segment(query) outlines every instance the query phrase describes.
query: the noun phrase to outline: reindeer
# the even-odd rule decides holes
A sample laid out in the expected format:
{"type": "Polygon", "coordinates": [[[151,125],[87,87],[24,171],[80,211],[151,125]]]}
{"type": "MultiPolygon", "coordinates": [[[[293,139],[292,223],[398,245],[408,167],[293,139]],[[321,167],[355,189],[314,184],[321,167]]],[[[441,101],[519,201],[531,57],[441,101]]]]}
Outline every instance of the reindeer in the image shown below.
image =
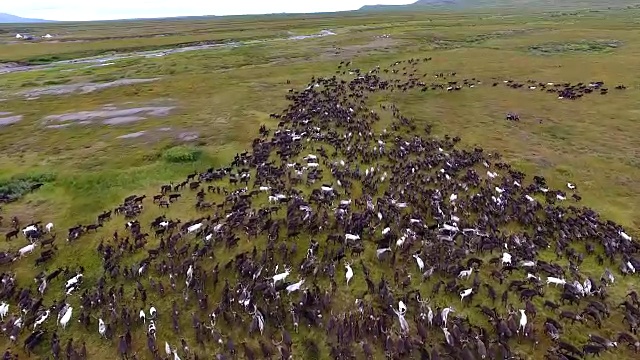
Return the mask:
{"type": "Polygon", "coordinates": [[[249,334],[250,332],[250,334],[257,328],[261,335],[263,334],[265,322],[262,314],[258,309],[256,305],[254,303],[254,308],[253,312],[249,312],[249,313],[253,318],[252,322],[251,323],[249,334]]]}

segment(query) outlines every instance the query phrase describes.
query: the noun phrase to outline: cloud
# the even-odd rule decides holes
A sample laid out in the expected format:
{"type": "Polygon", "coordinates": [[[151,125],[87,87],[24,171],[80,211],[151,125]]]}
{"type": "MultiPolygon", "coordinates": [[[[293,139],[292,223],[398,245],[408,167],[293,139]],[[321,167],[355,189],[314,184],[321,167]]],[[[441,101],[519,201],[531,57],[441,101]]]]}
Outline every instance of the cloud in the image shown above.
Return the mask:
{"type": "MultiPolygon", "coordinates": [[[[375,3],[375,1],[359,0],[236,0],[225,1],[215,0],[110,0],[106,1],[92,0],[52,0],[46,4],[33,4],[33,2],[8,2],[2,6],[2,11],[24,17],[38,18],[73,21],[139,18],[210,15],[227,15],[248,14],[312,12],[320,12],[353,10],[367,4],[375,3]]],[[[386,4],[404,4],[412,2],[404,0],[379,0],[386,4]]]]}

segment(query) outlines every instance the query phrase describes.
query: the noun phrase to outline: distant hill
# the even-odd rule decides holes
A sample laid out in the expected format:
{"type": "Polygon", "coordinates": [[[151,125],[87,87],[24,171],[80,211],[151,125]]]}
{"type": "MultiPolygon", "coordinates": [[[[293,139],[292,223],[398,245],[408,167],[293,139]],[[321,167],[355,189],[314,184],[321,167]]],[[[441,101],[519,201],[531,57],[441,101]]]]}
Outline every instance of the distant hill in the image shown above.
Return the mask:
{"type": "Polygon", "coordinates": [[[361,8],[360,11],[400,11],[423,10],[455,10],[478,9],[531,9],[550,10],[573,9],[601,9],[610,7],[617,8],[640,5],[640,0],[564,0],[560,1],[556,0],[419,0],[414,3],[406,5],[368,5],[361,8]]]}
{"type": "Polygon", "coordinates": [[[0,13],[0,23],[38,23],[53,22],[50,20],[39,19],[25,18],[21,17],[10,14],[4,13],[0,13]]]}

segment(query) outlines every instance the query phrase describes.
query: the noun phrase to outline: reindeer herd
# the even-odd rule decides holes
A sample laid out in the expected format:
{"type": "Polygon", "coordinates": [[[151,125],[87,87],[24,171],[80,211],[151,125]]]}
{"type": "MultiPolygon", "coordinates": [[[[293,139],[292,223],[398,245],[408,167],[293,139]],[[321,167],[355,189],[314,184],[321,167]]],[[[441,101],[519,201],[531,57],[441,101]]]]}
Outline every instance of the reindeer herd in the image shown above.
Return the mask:
{"type": "Polygon", "coordinates": [[[2,359],[16,359],[34,353],[46,359],[87,359],[87,342],[113,347],[115,356],[127,359],[380,359],[518,359],[523,358],[576,359],[608,353],[635,357],[640,349],[637,333],[640,316],[640,300],[633,290],[624,299],[611,294],[640,269],[639,244],[621,227],[580,204],[579,186],[568,182],[566,189],[552,189],[542,176],[529,177],[502,161],[499,154],[458,147],[459,137],[432,135],[430,126],[421,128],[391,103],[369,108],[367,100],[372,94],[426,88],[421,69],[430,58],[398,61],[385,68],[362,71],[342,62],[337,71],[345,76],[312,78],[307,89],[288,93],[289,106],[281,113],[270,116],[280,123],[270,129],[262,125],[250,151],[238,154],[228,166],[190,173],[183,182],[162,185],[156,195],[130,195],[117,207],[99,214],[95,223],[70,227],[62,237],[52,223],[23,223],[14,216],[5,238],[19,250],[0,253],[0,332],[9,345],[2,359]],[[63,249],[80,245],[94,247],[101,261],[99,271],[87,270],[82,258],[70,259],[60,268],[54,266],[63,249]],[[39,273],[34,279],[21,278],[15,270],[34,261],[39,273]],[[193,203],[190,219],[174,207],[193,203]]]}

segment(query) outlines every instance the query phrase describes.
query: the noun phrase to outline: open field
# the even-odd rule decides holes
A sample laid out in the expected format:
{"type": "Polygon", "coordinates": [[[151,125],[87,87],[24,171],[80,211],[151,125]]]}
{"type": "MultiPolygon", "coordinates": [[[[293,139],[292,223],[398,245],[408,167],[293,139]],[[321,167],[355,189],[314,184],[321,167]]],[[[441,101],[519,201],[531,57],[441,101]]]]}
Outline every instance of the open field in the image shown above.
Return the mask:
{"type": "MultiPolygon", "coordinates": [[[[364,72],[412,58],[432,58],[413,67],[426,84],[475,79],[460,91],[415,89],[371,92],[365,100],[367,107],[381,115],[372,127],[377,136],[394,121],[388,108],[393,102],[403,115],[412,119],[416,131],[402,127],[393,135],[428,137],[423,130],[429,123],[434,138],[461,136],[460,149],[484,148],[485,153],[500,152],[504,160],[531,177],[544,175],[550,188],[567,191],[566,182],[576,183],[583,204],[622,226],[635,242],[640,235],[640,79],[637,75],[637,60],[640,55],[640,10],[600,11],[501,16],[494,13],[456,14],[419,13],[307,15],[114,23],[0,25],[0,178],[0,187],[19,199],[2,206],[1,234],[12,231],[11,218],[17,215],[23,226],[33,221],[53,222],[57,235],[55,256],[44,264],[32,266],[43,249],[1,267],[3,272],[14,272],[19,289],[28,285],[37,299],[37,284],[32,279],[42,271],[48,274],[63,266],[72,271],[51,282],[44,295],[45,308],[62,299],[64,283],[82,265],[84,282],[66,301],[73,306],[73,318],[65,330],[56,327],[55,311],[43,326],[47,333],[31,358],[51,356],[51,334],[57,330],[63,352],[70,337],[77,348],[86,341],[87,358],[118,359],[118,336],[126,332],[124,324],[114,324],[113,340],[99,338],[97,318],[112,319],[93,308],[88,329],[79,323],[81,292],[93,293],[103,272],[103,255],[95,250],[101,242],[114,245],[113,231],[125,236],[125,217],[116,214],[99,229],[66,243],[68,227],[92,224],[103,210],[116,208],[129,194],[147,195],[139,221],[151,235],[143,249],[119,255],[122,267],[137,264],[161,243],[147,226],[160,214],[184,222],[217,212],[194,210],[196,191],[184,190],[182,198],[165,211],[150,201],[163,184],[182,182],[189,173],[228,166],[236,154],[249,150],[261,124],[274,132],[280,120],[268,116],[289,107],[289,89],[304,90],[315,78],[336,76],[349,82],[358,76],[337,68],[342,60],[364,72]],[[574,101],[540,90],[537,83],[588,83],[603,81],[610,90],[605,96],[596,91],[574,101]],[[17,32],[56,34],[55,43],[22,43],[12,37],[17,32]],[[504,80],[523,82],[535,79],[536,89],[507,87],[504,80]],[[210,48],[165,54],[156,51],[215,44],[210,48]],[[505,121],[507,112],[519,113],[519,122],[505,121]],[[35,183],[44,183],[38,190],[27,191],[35,183]],[[91,61],[58,62],[90,57],[91,61]],[[626,90],[613,89],[624,83],[626,90]]],[[[195,292],[183,300],[187,256],[174,258],[178,290],[170,290],[168,275],[157,272],[155,264],[168,260],[164,253],[150,265],[140,283],[147,291],[146,312],[152,303],[158,310],[157,339],[163,357],[165,341],[178,348],[181,358],[189,358],[179,345],[182,337],[200,358],[210,358],[226,349],[211,341],[197,345],[192,327],[192,311],[208,326],[208,316],[219,302],[225,277],[233,288],[237,275],[234,270],[222,269],[218,288],[211,286],[212,269],[218,262],[221,268],[237,254],[266,248],[266,231],[254,240],[238,229],[239,245],[227,250],[222,239],[211,248],[215,259],[198,259],[196,269],[207,273],[208,309],[199,310],[195,292]],[[174,298],[180,310],[181,334],[172,330],[171,311],[174,298]],[[163,296],[151,289],[148,279],[163,282],[168,292],[163,296]]],[[[294,338],[294,359],[330,358],[330,344],[337,342],[320,327],[308,328],[304,319],[296,335],[287,312],[285,326],[294,338]],[[310,341],[320,348],[315,355],[310,341]]],[[[136,279],[105,277],[107,289],[125,283],[125,298],[118,299],[116,308],[128,307],[132,314],[133,349],[139,359],[153,359],[146,347],[146,327],[137,322],[137,312],[144,306],[136,292],[136,279]]],[[[334,314],[357,310],[353,304],[367,289],[359,259],[347,252],[356,276],[346,288],[344,265],[336,263],[337,290],[333,297],[334,314]]],[[[551,288],[531,302],[538,308],[535,326],[540,344],[534,349],[529,340],[510,340],[511,351],[526,359],[539,359],[552,344],[542,328],[545,317],[555,315],[541,306],[545,299],[559,300],[560,289],[551,288]]],[[[613,339],[628,328],[620,308],[597,329],[592,321],[565,327],[561,339],[582,348],[590,333],[613,339]]],[[[618,254],[615,264],[598,265],[595,256],[586,257],[579,271],[599,281],[605,267],[610,267],[617,279],[604,302],[614,309],[637,284],[637,275],[621,277],[618,254]]],[[[394,275],[389,262],[379,263],[373,250],[384,224],[360,233],[366,246],[362,258],[377,285],[384,273],[398,301],[406,291],[392,281],[394,275]]],[[[454,305],[457,315],[494,332],[475,305],[492,306],[483,287],[470,306],[461,304],[458,293],[431,297],[431,307],[454,305]]],[[[338,248],[325,240],[328,234],[346,231],[342,228],[297,237],[297,254],[289,261],[278,256],[263,271],[273,277],[275,265],[293,265],[290,283],[302,276],[298,268],[311,238],[321,241],[320,253],[338,248]]],[[[233,339],[243,359],[242,340],[259,353],[259,336],[246,337],[251,317],[236,304],[234,308],[244,322],[229,324],[220,318],[215,327],[228,339],[233,339]]],[[[444,270],[423,283],[412,254],[420,249],[419,242],[395,267],[413,275],[412,287],[428,297],[438,279],[448,280],[444,270]]],[[[479,278],[502,294],[510,280],[525,278],[525,270],[516,270],[502,286],[489,276],[495,266],[487,263],[495,254],[470,254],[485,261],[479,278]]],[[[8,334],[0,336],[0,342],[24,359],[23,342],[33,329],[31,324],[12,345],[8,334]]],[[[324,179],[312,186],[297,186],[307,195],[321,183],[332,183],[329,162],[346,158],[344,148],[337,158],[323,158],[324,179]]],[[[441,330],[433,327],[424,348],[448,352],[441,330]]],[[[547,237],[552,249],[540,252],[540,259],[569,267],[566,259],[555,260],[556,236],[547,237]]],[[[603,360],[638,356],[621,343],[618,348],[601,353],[603,360]]],[[[14,253],[29,243],[20,232],[18,239],[0,243],[0,250],[14,253]]],[[[279,340],[281,332],[268,317],[263,341],[279,340]]],[[[390,181],[399,188],[405,179],[392,172],[393,160],[378,163],[392,175],[390,181]]],[[[411,337],[419,339],[413,319],[419,308],[413,300],[408,316],[411,337]]],[[[191,243],[204,247],[203,236],[185,235],[176,248],[191,243]]],[[[302,156],[317,151],[314,142],[287,161],[303,163],[302,156]]],[[[375,349],[375,358],[383,358],[382,339],[365,338],[375,349]]],[[[350,194],[354,201],[367,190],[356,180],[350,194]]],[[[381,79],[407,79],[400,67],[398,74],[380,72],[381,79]]],[[[15,297],[2,299],[10,304],[9,314],[18,314],[17,292],[15,297]]],[[[254,198],[252,208],[269,205],[266,194],[254,198]]],[[[239,189],[226,178],[207,185],[239,189]]],[[[225,196],[208,193],[206,201],[220,204],[225,196]]],[[[345,126],[337,123],[322,129],[347,133],[345,126]]],[[[582,299],[581,305],[563,305],[562,309],[581,310],[589,300],[582,299]]],[[[330,288],[327,276],[317,276],[322,290],[330,288]]],[[[524,308],[514,291],[509,301],[518,309],[524,308]]],[[[378,294],[367,294],[365,300],[380,306],[378,294]]],[[[406,219],[389,225],[399,235],[406,219]]],[[[397,317],[391,312],[389,324],[399,333],[397,317]]],[[[584,244],[577,241],[569,247],[585,254],[584,244]]],[[[352,348],[358,359],[365,357],[356,341],[352,348]]],[[[422,220],[429,225],[439,223],[431,213],[422,220]]],[[[393,185],[380,184],[376,196],[380,196],[393,185]]],[[[495,305],[503,316],[507,312],[498,298],[495,305]]],[[[278,247],[287,237],[283,225],[278,247]]],[[[251,167],[251,191],[257,169],[251,167]]],[[[288,307],[289,295],[282,293],[283,303],[288,307]]],[[[307,277],[305,285],[312,288],[312,276],[307,277]]],[[[510,226],[503,235],[519,231],[510,226]]],[[[353,204],[352,212],[366,210],[353,204]]],[[[471,279],[459,281],[466,289],[471,279]]],[[[274,152],[269,159],[281,164],[274,152]]],[[[567,269],[567,280],[575,280],[567,269]]]]}

